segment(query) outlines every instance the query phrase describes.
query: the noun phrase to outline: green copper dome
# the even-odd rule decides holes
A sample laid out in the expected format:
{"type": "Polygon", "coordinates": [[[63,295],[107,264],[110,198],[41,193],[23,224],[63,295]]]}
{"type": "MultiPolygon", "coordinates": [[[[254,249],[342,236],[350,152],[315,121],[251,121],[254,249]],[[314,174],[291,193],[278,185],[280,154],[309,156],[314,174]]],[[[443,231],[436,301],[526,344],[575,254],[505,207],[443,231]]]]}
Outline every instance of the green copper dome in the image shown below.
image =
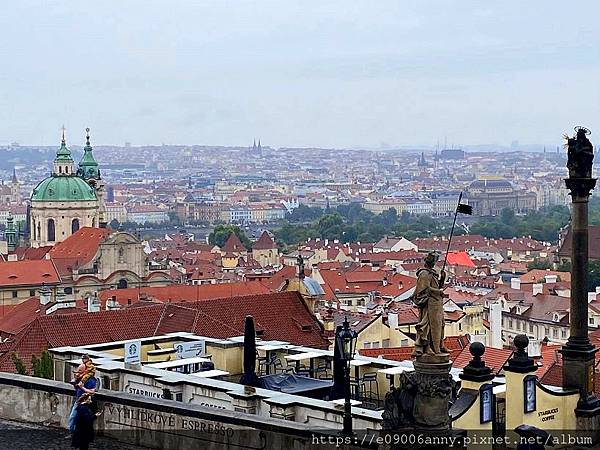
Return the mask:
{"type": "Polygon", "coordinates": [[[54,201],[58,202],[71,201],[96,201],[97,199],[94,189],[82,179],[76,176],[53,176],[43,180],[34,189],[31,196],[31,201],[54,201]]]}

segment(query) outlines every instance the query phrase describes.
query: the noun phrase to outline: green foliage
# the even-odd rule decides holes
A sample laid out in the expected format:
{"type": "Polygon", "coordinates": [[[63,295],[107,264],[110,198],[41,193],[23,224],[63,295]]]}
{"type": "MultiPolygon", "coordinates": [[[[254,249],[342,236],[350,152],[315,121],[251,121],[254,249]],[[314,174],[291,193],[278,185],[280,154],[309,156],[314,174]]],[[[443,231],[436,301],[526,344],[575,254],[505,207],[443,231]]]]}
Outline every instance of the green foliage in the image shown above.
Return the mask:
{"type": "Polygon", "coordinates": [[[53,361],[51,356],[48,351],[43,351],[40,358],[38,358],[34,355],[32,355],[32,375],[36,377],[48,379],[53,379],[54,375],[53,368],[53,361]]]}
{"type": "Polygon", "coordinates": [[[24,375],[28,375],[28,373],[23,361],[21,358],[19,358],[17,354],[13,352],[11,355],[11,358],[16,370],[17,374],[24,375]]]}
{"type": "Polygon", "coordinates": [[[529,270],[538,269],[546,270],[552,268],[552,265],[549,259],[545,258],[536,258],[531,262],[529,263],[527,267],[529,270]]]}
{"type": "MultiPolygon", "coordinates": [[[[596,287],[600,286],[600,261],[594,260],[589,260],[588,265],[588,281],[587,288],[588,292],[595,292],[596,287]]],[[[570,272],[571,268],[571,263],[567,260],[559,264],[557,268],[558,271],[570,272]]]]}
{"type": "Polygon", "coordinates": [[[412,216],[405,211],[400,217],[393,208],[378,215],[366,210],[358,203],[351,203],[337,206],[326,210],[301,205],[302,211],[295,215],[298,208],[289,217],[289,221],[274,231],[277,241],[286,245],[295,245],[309,238],[319,237],[323,239],[337,239],[343,242],[375,242],[387,235],[400,235],[408,238],[423,237],[434,235],[448,235],[451,222],[447,219],[435,219],[423,216],[412,216]],[[310,218],[314,218],[311,222],[305,223],[310,218]]]}
{"type": "Polygon", "coordinates": [[[288,215],[289,222],[296,223],[300,223],[311,222],[318,219],[323,215],[323,211],[319,208],[312,208],[306,205],[299,205],[299,208],[294,209],[292,213],[288,215]]]}
{"type": "Polygon", "coordinates": [[[216,245],[222,247],[232,233],[236,234],[244,246],[248,249],[250,249],[252,244],[249,239],[244,232],[238,226],[232,225],[217,225],[210,234],[208,239],[211,245],[216,245]]]}
{"type": "Polygon", "coordinates": [[[522,216],[516,216],[512,210],[508,209],[504,209],[500,215],[495,217],[487,217],[479,220],[471,226],[470,231],[473,234],[479,234],[489,238],[510,238],[518,236],[530,236],[534,239],[547,242],[557,242],[559,230],[568,223],[570,215],[568,208],[563,206],[556,206],[540,211],[534,211],[522,216]]]}

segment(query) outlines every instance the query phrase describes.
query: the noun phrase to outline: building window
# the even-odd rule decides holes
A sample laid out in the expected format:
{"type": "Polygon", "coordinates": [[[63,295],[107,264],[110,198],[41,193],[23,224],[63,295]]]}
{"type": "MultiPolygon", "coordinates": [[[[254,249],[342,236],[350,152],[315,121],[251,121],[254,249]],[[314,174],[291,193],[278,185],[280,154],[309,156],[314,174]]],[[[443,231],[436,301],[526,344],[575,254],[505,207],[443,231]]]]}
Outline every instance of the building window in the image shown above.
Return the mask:
{"type": "Polygon", "coordinates": [[[372,344],[372,348],[377,349],[375,348],[379,348],[379,341],[374,342],[372,344]]]}
{"type": "Polygon", "coordinates": [[[567,333],[566,329],[562,329],[561,332],[561,338],[565,339],[567,337],[567,333]]]}
{"type": "Polygon", "coordinates": [[[554,338],[558,338],[558,330],[555,328],[554,328],[552,333],[553,337],[554,338]]]}
{"type": "Polygon", "coordinates": [[[123,278],[119,280],[117,288],[120,289],[126,289],[128,287],[128,283],[126,279],[123,278]]]}
{"type": "Polygon", "coordinates": [[[533,324],[529,324],[529,330],[532,334],[534,330],[534,328],[533,324]]]}
{"type": "Polygon", "coordinates": [[[389,348],[390,346],[390,339],[383,339],[382,342],[382,347],[385,348],[389,348]]]}
{"type": "Polygon", "coordinates": [[[55,241],[55,223],[54,219],[48,219],[47,228],[47,240],[51,242],[55,241]]]}
{"type": "Polygon", "coordinates": [[[35,295],[35,292],[37,291],[34,290],[30,290],[29,292],[29,296],[32,297],[36,296],[35,295]]]}
{"type": "Polygon", "coordinates": [[[371,347],[371,346],[370,342],[364,342],[363,347],[365,349],[370,349],[371,347]]]}
{"type": "Polygon", "coordinates": [[[18,291],[14,290],[16,291],[12,291],[12,298],[17,298],[18,296],[18,291]]]}
{"type": "Polygon", "coordinates": [[[409,340],[407,339],[402,339],[401,342],[401,346],[403,347],[407,347],[409,344],[409,340]]]}
{"type": "Polygon", "coordinates": [[[509,323],[508,327],[509,329],[513,329],[513,320],[511,319],[509,319],[509,323]]]}
{"type": "Polygon", "coordinates": [[[547,327],[544,328],[545,336],[549,336],[549,328],[547,327]]]}
{"type": "Polygon", "coordinates": [[[72,220],[71,229],[72,234],[73,234],[79,230],[80,226],[79,219],[78,220],[77,218],[72,220]]]}
{"type": "Polygon", "coordinates": [[[594,325],[594,318],[592,317],[589,318],[589,323],[590,325],[594,325]]]}

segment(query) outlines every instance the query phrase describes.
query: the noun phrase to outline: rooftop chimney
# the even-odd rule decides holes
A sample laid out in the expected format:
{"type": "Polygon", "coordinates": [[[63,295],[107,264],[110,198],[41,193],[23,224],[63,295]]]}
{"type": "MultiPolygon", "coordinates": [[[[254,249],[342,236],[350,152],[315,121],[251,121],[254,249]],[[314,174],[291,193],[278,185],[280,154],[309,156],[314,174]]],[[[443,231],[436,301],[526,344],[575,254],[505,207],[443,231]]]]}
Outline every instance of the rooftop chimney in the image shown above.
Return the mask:
{"type": "Polygon", "coordinates": [[[51,300],[51,291],[48,287],[43,285],[40,290],[39,293],[40,304],[43,305],[47,305],[51,300]]]}
{"type": "Polygon", "coordinates": [[[589,303],[596,300],[597,294],[596,292],[588,292],[588,303],[589,303]]]}
{"type": "Polygon", "coordinates": [[[536,339],[530,338],[527,352],[530,357],[540,357],[541,355],[541,345],[540,341],[536,339]]]}
{"type": "Polygon", "coordinates": [[[535,296],[543,293],[543,284],[541,283],[534,283],[533,285],[533,289],[532,294],[535,296]]]}
{"type": "Polygon", "coordinates": [[[390,328],[391,329],[397,329],[398,327],[398,314],[396,313],[389,312],[388,315],[388,325],[390,328]]]}
{"type": "Polygon", "coordinates": [[[87,310],[89,313],[94,312],[99,312],[100,310],[100,303],[97,296],[97,292],[96,294],[95,292],[93,296],[88,296],[87,301],[87,310]]]}
{"type": "Polygon", "coordinates": [[[500,301],[489,304],[489,315],[490,337],[490,347],[495,348],[503,348],[502,335],[502,305],[500,301]]]}
{"type": "Polygon", "coordinates": [[[120,306],[115,295],[106,300],[106,310],[115,310],[120,308],[120,306]]]}
{"type": "Polygon", "coordinates": [[[519,277],[514,277],[510,279],[511,283],[511,288],[516,290],[520,290],[521,285],[521,281],[519,277]]]}
{"type": "Polygon", "coordinates": [[[557,275],[545,275],[545,282],[548,283],[555,283],[559,280],[558,279],[557,275]]]}

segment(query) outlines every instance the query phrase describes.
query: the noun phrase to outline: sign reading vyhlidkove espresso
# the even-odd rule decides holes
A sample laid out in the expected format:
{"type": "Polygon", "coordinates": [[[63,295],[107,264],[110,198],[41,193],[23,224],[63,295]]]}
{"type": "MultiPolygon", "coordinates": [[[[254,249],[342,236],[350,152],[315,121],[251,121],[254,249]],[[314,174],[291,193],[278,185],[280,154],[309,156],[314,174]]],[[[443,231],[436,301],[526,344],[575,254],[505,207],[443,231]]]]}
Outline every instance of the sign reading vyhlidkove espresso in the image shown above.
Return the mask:
{"type": "Polygon", "coordinates": [[[224,440],[232,437],[234,433],[234,429],[226,424],[213,421],[209,421],[150,410],[138,408],[132,408],[127,406],[107,404],[105,411],[105,423],[107,429],[116,428],[130,428],[135,429],[144,428],[155,431],[165,430],[172,431],[182,430],[197,431],[201,433],[206,433],[215,436],[221,436],[224,440]]]}

